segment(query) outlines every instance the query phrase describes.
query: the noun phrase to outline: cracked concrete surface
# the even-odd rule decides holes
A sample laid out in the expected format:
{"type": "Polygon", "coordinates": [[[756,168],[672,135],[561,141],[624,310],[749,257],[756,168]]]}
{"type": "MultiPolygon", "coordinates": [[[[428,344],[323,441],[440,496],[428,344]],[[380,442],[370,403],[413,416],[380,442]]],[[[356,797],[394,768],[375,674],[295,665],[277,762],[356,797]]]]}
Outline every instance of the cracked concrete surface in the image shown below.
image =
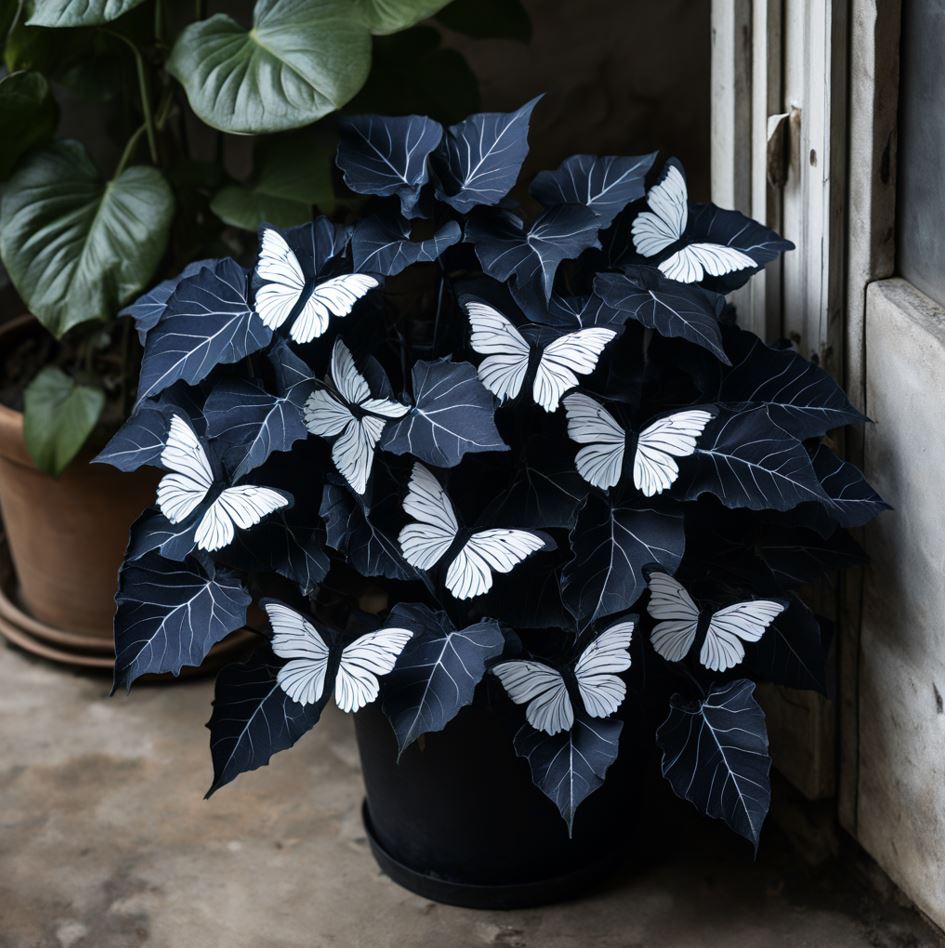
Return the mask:
{"type": "Polygon", "coordinates": [[[368,849],[359,818],[360,780],[350,721],[332,713],[294,749],[277,756],[268,768],[243,776],[208,802],[201,799],[211,777],[205,729],[213,686],[209,680],[139,688],[129,697],[107,698],[108,681],[55,668],[0,645],[0,945],[4,948],[123,948],[140,945],[167,948],[329,948],[512,946],[527,948],[674,946],[750,947],[937,946],[939,938],[911,912],[881,903],[835,867],[812,870],[793,857],[777,831],[767,830],[759,859],[721,828],[693,818],[687,806],[669,805],[663,815],[671,842],[663,853],[647,853],[594,896],[560,906],[502,913],[477,912],[434,904],[400,889],[379,872],[368,849]]]}

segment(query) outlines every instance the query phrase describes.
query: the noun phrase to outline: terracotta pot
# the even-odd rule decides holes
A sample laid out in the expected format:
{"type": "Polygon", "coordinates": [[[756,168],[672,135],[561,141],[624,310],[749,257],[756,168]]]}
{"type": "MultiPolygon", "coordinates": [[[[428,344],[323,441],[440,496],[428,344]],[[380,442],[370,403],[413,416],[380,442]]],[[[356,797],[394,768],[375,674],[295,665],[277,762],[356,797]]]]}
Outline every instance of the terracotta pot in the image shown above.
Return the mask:
{"type": "MultiPolygon", "coordinates": [[[[130,524],[153,499],[158,473],[146,470],[127,475],[105,465],[90,465],[91,451],[83,451],[58,479],[36,469],[23,438],[23,414],[0,404],[0,515],[6,532],[17,582],[17,597],[24,610],[44,624],[76,635],[98,640],[110,647],[117,575],[127,541],[130,524]]],[[[0,351],[38,329],[32,317],[21,317],[0,328],[0,351]]]]}

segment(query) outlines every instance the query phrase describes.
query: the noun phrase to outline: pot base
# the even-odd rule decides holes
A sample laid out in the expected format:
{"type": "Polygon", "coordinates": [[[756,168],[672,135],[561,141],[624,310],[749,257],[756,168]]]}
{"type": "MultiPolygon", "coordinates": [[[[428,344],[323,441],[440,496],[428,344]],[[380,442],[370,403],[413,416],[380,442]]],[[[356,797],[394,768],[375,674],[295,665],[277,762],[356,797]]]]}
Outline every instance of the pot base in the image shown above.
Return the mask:
{"type": "Polygon", "coordinates": [[[613,852],[564,874],[520,883],[487,885],[466,883],[423,872],[405,865],[389,853],[377,838],[372,826],[367,800],[362,803],[362,820],[372,853],[380,869],[400,886],[426,899],[445,904],[468,908],[487,910],[508,910],[540,906],[570,900],[578,897],[616,869],[621,861],[620,852],[613,852]]]}

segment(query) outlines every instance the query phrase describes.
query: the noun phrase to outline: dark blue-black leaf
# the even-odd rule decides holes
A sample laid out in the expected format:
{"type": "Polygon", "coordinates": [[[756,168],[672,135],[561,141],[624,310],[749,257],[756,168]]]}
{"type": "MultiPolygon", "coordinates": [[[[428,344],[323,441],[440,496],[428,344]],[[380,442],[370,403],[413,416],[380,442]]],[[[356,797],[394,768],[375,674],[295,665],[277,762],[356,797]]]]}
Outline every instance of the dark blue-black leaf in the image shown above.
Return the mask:
{"type": "Polygon", "coordinates": [[[788,589],[814,582],[838,570],[865,563],[867,558],[859,545],[842,528],[837,528],[825,537],[813,530],[791,526],[775,529],[765,530],[756,542],[758,555],[762,558],[777,581],[788,589]]]}
{"type": "Polygon", "coordinates": [[[374,216],[364,218],[355,228],[351,244],[354,270],[393,276],[401,272],[407,267],[419,262],[434,262],[449,247],[459,243],[462,238],[462,230],[456,221],[448,221],[429,239],[411,240],[409,225],[402,219],[389,220],[374,216]]]}
{"type": "Polygon", "coordinates": [[[554,171],[541,171],[530,185],[530,193],[546,208],[561,204],[580,204],[586,206],[596,214],[601,228],[609,226],[615,216],[629,204],[645,195],[644,179],[657,156],[656,152],[641,156],[612,156],[576,155],[567,159],[554,171]]]}
{"type": "Polygon", "coordinates": [[[196,544],[195,537],[199,518],[188,518],[179,524],[172,524],[156,506],[144,511],[132,525],[125,556],[127,561],[139,559],[149,553],[159,552],[163,558],[177,562],[183,562],[193,551],[196,544]]]}
{"type": "Polygon", "coordinates": [[[689,801],[701,812],[712,818],[721,819],[732,829],[757,846],[762,826],[770,805],[770,761],[764,713],[753,697],[754,683],[746,679],[711,688],[704,700],[689,702],[677,695],[672,699],[670,714],[657,731],[657,742],[663,752],[662,773],[678,796],[689,801]]]}
{"type": "Polygon", "coordinates": [[[329,692],[317,703],[305,706],[299,705],[287,696],[277,681],[278,672],[283,662],[266,647],[258,650],[246,662],[225,667],[217,677],[212,716],[207,725],[210,731],[210,745],[214,774],[208,797],[240,774],[267,765],[273,754],[290,747],[318,722],[329,692]]]}
{"type": "Polygon", "coordinates": [[[562,575],[562,597],[565,605],[583,628],[598,619],[630,609],[646,588],[645,566],[657,564],[669,573],[675,572],[684,551],[685,539],[682,515],[649,508],[638,509],[593,492],[579,513],[571,535],[572,558],[565,566],[562,575]]]}
{"type": "Polygon", "coordinates": [[[625,324],[628,318],[627,314],[608,305],[597,295],[593,293],[585,296],[575,297],[565,297],[553,294],[547,306],[547,311],[536,314],[534,310],[530,310],[525,314],[529,319],[571,331],[595,327],[619,329],[625,324]]]}
{"type": "Polygon", "coordinates": [[[707,492],[715,495],[728,508],[787,510],[809,501],[825,502],[826,498],[808,454],[801,443],[771,421],[765,405],[743,411],[722,409],[699,438],[694,452],[682,469],[673,491],[687,500],[693,500],[707,492]]]}
{"type": "Polygon", "coordinates": [[[340,139],[336,161],[344,176],[345,185],[357,193],[399,198],[402,214],[412,218],[422,187],[429,178],[428,157],[440,143],[443,136],[442,126],[429,118],[413,115],[395,117],[389,116],[362,115],[339,118],[340,139]]]}
{"type": "Polygon", "coordinates": [[[503,199],[515,184],[528,149],[527,139],[530,116],[540,97],[536,97],[513,113],[480,113],[448,128],[441,147],[433,156],[433,165],[439,182],[436,197],[464,215],[477,205],[495,205],[503,199]]]}
{"type": "Polygon", "coordinates": [[[568,827],[569,836],[572,832],[575,813],[582,802],[603,784],[607,770],[617,757],[623,722],[619,720],[601,720],[578,717],[570,731],[562,732],[552,736],[524,724],[514,736],[514,747],[517,755],[528,760],[534,784],[555,804],[568,827]]]}
{"type": "Polygon", "coordinates": [[[413,741],[425,734],[442,730],[461,709],[472,702],[476,687],[484,675],[486,663],[502,653],[506,640],[497,622],[486,619],[457,631],[444,612],[435,612],[421,604],[398,604],[391,611],[384,626],[410,629],[415,633],[414,639],[406,646],[393,671],[383,681],[383,708],[395,732],[401,754],[413,741]]]}
{"type": "Polygon", "coordinates": [[[666,337],[679,337],[706,349],[727,365],[730,360],[723,348],[719,317],[725,304],[724,297],[693,284],[685,284],[666,279],[657,268],[636,266],[626,268],[625,273],[604,273],[597,276],[594,282],[595,293],[609,306],[623,314],[625,319],[632,319],[666,337]]]}
{"type": "Polygon", "coordinates": [[[796,689],[816,691],[826,696],[828,692],[827,670],[826,665],[827,651],[816,616],[794,595],[789,595],[789,606],[766,631],[758,642],[747,647],[744,667],[747,673],[760,680],[796,689]]]}
{"type": "Polygon", "coordinates": [[[138,394],[139,399],[151,398],[181,379],[192,385],[206,377],[216,365],[236,362],[267,345],[273,335],[251,308],[247,294],[248,272],[234,260],[227,258],[181,281],[169,299],[162,319],[149,333],[142,362],[138,394]]]}
{"type": "Polygon", "coordinates": [[[792,349],[777,349],[767,346],[754,334],[732,327],[725,331],[725,349],[731,359],[731,368],[723,374],[716,400],[735,402],[764,402],[773,421],[800,440],[822,436],[832,429],[867,420],[849,402],[841,387],[823,370],[792,349]]]}
{"type": "Polygon", "coordinates": [[[202,567],[192,560],[184,564],[171,562],[154,553],[130,562],[121,569],[115,624],[115,687],[129,688],[135,680],[145,674],[171,673],[177,676],[184,666],[199,666],[213,645],[244,625],[251,598],[235,575],[208,562],[202,567]]]}
{"type": "Polygon", "coordinates": [[[594,213],[587,208],[577,205],[561,205],[546,210],[527,226],[517,214],[503,209],[479,211],[468,219],[465,236],[473,245],[484,272],[501,281],[515,280],[511,285],[517,300],[526,308],[545,302],[550,298],[557,268],[562,261],[575,258],[586,249],[599,246],[598,235],[599,224],[594,213]]]}
{"type": "Polygon", "coordinates": [[[571,458],[563,456],[540,435],[528,440],[525,453],[510,482],[489,506],[483,517],[484,522],[499,523],[507,527],[548,529],[573,527],[578,511],[589,491],[587,483],[576,471],[571,458]]]}
{"type": "Polygon", "coordinates": [[[308,516],[296,507],[284,512],[280,511],[254,528],[249,536],[238,533],[234,542],[226,551],[227,562],[240,569],[253,572],[273,571],[296,583],[302,595],[307,596],[327,575],[330,565],[329,559],[324,549],[324,527],[315,515],[308,516]]]}
{"type": "Polygon", "coordinates": [[[93,463],[105,463],[125,472],[131,472],[145,465],[154,466],[158,463],[160,456],[164,449],[168,425],[168,414],[159,407],[146,404],[128,419],[109,441],[103,450],[93,459],[93,463]]]}
{"type": "Polygon", "coordinates": [[[811,459],[816,476],[822,487],[822,495],[819,500],[828,518],[841,527],[849,528],[862,526],[883,511],[891,508],[873,489],[856,466],[839,458],[825,444],[819,444],[815,450],[811,459]]]}
{"type": "Polygon", "coordinates": [[[315,387],[313,374],[307,365],[293,353],[284,340],[280,340],[268,355],[276,376],[279,395],[270,394],[258,381],[230,379],[221,382],[212,390],[205,403],[204,410],[208,436],[217,441],[222,459],[235,481],[262,464],[273,451],[289,451],[295,442],[309,436],[302,419],[302,406],[315,387]]]}
{"type": "Polygon", "coordinates": [[[434,361],[419,361],[414,364],[412,372],[413,397],[410,411],[402,418],[387,424],[379,446],[396,455],[409,454],[436,467],[455,467],[467,453],[509,450],[496,428],[494,420],[495,405],[493,397],[479,380],[475,367],[468,363],[441,359],[434,361]]]}
{"type": "Polygon", "coordinates": [[[168,300],[182,280],[189,278],[204,268],[215,266],[219,261],[214,259],[204,259],[188,264],[181,273],[176,276],[161,282],[139,297],[132,303],[119,311],[118,315],[130,317],[134,320],[140,342],[144,346],[148,332],[162,319],[168,300]]]}
{"type": "Polygon", "coordinates": [[[369,485],[370,497],[366,496],[364,500],[357,500],[345,488],[333,483],[326,483],[319,512],[325,524],[327,545],[347,558],[348,563],[363,576],[372,577],[380,576],[395,580],[418,580],[418,573],[404,560],[397,539],[396,518],[400,513],[400,497],[391,490],[378,497],[377,483],[369,485]]]}

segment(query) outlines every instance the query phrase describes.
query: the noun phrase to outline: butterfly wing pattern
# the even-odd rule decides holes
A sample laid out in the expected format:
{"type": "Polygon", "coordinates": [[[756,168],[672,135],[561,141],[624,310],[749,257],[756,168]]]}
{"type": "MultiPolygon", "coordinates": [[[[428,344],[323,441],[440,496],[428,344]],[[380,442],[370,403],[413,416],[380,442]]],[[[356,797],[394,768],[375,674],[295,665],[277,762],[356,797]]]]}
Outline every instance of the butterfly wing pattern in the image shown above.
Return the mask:
{"type": "Polygon", "coordinates": [[[357,494],[364,494],[373,466],[375,450],[388,420],[402,417],[409,410],[409,406],[390,399],[373,397],[366,379],[358,370],[350,351],[339,338],[333,345],[330,369],[330,380],[334,390],[320,389],[310,394],[303,409],[303,421],[311,434],[327,438],[336,437],[332,447],[332,459],[336,468],[357,494]],[[352,408],[360,409],[356,415],[352,408]]]}
{"type": "MultiPolygon", "coordinates": [[[[598,719],[608,717],[617,711],[626,696],[626,685],[618,675],[631,666],[629,648],[635,623],[631,618],[614,623],[592,641],[582,653],[574,667],[578,690],[587,714],[598,719]]],[[[563,674],[550,666],[537,660],[513,660],[499,663],[491,668],[513,703],[526,705],[526,719],[531,726],[550,735],[572,730],[575,718],[573,705],[563,674]]]]}
{"type": "Polygon", "coordinates": [[[510,699],[517,704],[526,704],[526,719],[532,727],[551,735],[571,729],[574,722],[574,712],[564,679],[560,672],[541,662],[520,660],[496,664],[491,670],[499,679],[510,699]]]}
{"type": "Polygon", "coordinates": [[[161,464],[170,471],[160,481],[157,491],[157,501],[162,513],[173,525],[182,522],[203,502],[213,484],[213,474],[206,452],[189,424],[176,414],[171,417],[165,446],[160,456],[161,464]]]}
{"type": "Polygon", "coordinates": [[[340,710],[349,713],[354,713],[375,700],[379,693],[379,678],[392,671],[401,653],[414,634],[410,630],[402,628],[386,628],[360,636],[342,650],[335,682],[335,701],[340,710]]]}
{"type": "Polygon", "coordinates": [[[263,603],[273,631],[271,646],[276,655],[289,660],[278,672],[277,682],[291,699],[304,706],[318,702],[323,695],[329,657],[329,648],[322,637],[310,622],[297,612],[280,603],[269,601],[263,603]]]}
{"type": "MultiPolygon", "coordinates": [[[[415,519],[401,530],[398,539],[404,557],[410,565],[423,570],[430,570],[442,559],[458,536],[459,526],[451,501],[439,482],[425,466],[416,461],[413,467],[407,493],[403,503],[403,512],[415,519]]],[[[472,533],[449,564],[445,580],[447,588],[456,599],[469,599],[486,593],[493,586],[493,573],[507,573],[533,553],[545,547],[546,539],[527,530],[494,528],[472,533]]]]}
{"type": "Polygon", "coordinates": [[[680,473],[675,459],[690,456],[695,450],[697,439],[714,416],[710,412],[702,410],[689,410],[675,413],[657,420],[640,432],[634,456],[633,473],[634,485],[647,497],[658,494],[672,486],[680,473]]]}
{"type": "Polygon", "coordinates": [[[617,335],[616,331],[606,328],[592,327],[565,334],[547,345],[540,359],[533,387],[533,400],[548,412],[557,412],[561,395],[578,384],[578,375],[589,375],[595,370],[602,351],[617,335]]]}
{"type": "Polygon", "coordinates": [[[631,618],[611,625],[592,641],[582,653],[575,666],[575,674],[580,695],[588,714],[596,718],[604,718],[616,712],[626,696],[626,685],[618,675],[631,667],[630,646],[635,623],[631,618]]]}
{"type": "Polygon", "coordinates": [[[650,616],[658,621],[651,632],[651,643],[659,655],[668,661],[679,662],[690,652],[698,628],[700,611],[685,588],[666,572],[652,571],[649,575],[650,598],[647,608],[650,616]]]}
{"type": "MultiPolygon", "coordinates": [[[[786,601],[758,599],[733,604],[716,611],[710,618],[699,656],[701,664],[710,671],[724,672],[739,664],[745,657],[743,642],[757,642],[775,619],[787,606],[786,601]]],[[[700,611],[688,593],[679,582],[665,573],[652,571],[649,578],[650,599],[648,610],[653,618],[660,620],[652,631],[651,641],[656,651],[667,661],[680,662],[691,650],[699,622],[700,611]]]]}
{"type": "Polygon", "coordinates": [[[342,317],[350,314],[355,304],[379,283],[374,277],[362,273],[343,274],[327,279],[308,291],[306,278],[298,259],[282,235],[270,228],[265,228],[262,235],[256,269],[256,275],[261,284],[255,295],[256,311],[265,325],[271,329],[277,329],[284,325],[291,314],[302,304],[289,330],[290,337],[299,344],[305,344],[322,335],[327,328],[331,316],[342,317]]]}
{"type": "MultiPolygon", "coordinates": [[[[181,416],[174,414],[171,418],[165,447],[161,455],[161,463],[170,470],[159,483],[157,493],[158,507],[171,524],[181,523],[194,513],[205,500],[214,484],[213,472],[205,450],[191,427],[181,416]]],[[[236,528],[246,529],[259,523],[264,517],[289,504],[289,498],[279,490],[249,485],[239,485],[224,488],[204,512],[197,526],[194,538],[198,549],[211,552],[221,549],[233,541],[236,528]]]]}
{"type": "MultiPolygon", "coordinates": [[[[635,250],[644,257],[656,256],[684,238],[688,220],[688,194],[685,176],[675,159],[670,159],[661,179],[647,194],[649,210],[636,215],[631,230],[635,250]]],[[[755,268],[758,264],[751,256],[736,248],[713,242],[696,241],[687,244],[657,265],[668,279],[684,283],[701,282],[707,275],[716,277],[747,268],[755,268]]]]}
{"type": "MultiPolygon", "coordinates": [[[[509,319],[489,304],[473,300],[464,303],[471,326],[470,344],[474,351],[485,357],[476,370],[484,386],[496,396],[500,403],[519,395],[529,368],[531,347],[509,319]]],[[[532,388],[533,401],[548,412],[556,412],[562,395],[578,383],[578,376],[593,373],[604,347],[618,335],[613,329],[591,327],[562,335],[545,346],[539,360],[532,388]]]]}
{"type": "Polygon", "coordinates": [[[577,443],[585,446],[578,451],[575,460],[577,470],[581,477],[593,486],[606,490],[617,485],[620,479],[625,457],[626,434],[610,413],[595,400],[580,392],[567,395],[563,401],[566,413],[569,437],[577,443]]]}
{"type": "Polygon", "coordinates": [[[705,640],[700,651],[700,661],[708,670],[720,672],[728,670],[741,662],[745,654],[743,642],[757,642],[777,616],[786,609],[786,603],[772,600],[750,600],[725,607],[714,614],[710,620],[705,640]]]}
{"type": "Polygon", "coordinates": [[[471,327],[470,345],[477,353],[486,357],[478,366],[478,375],[484,386],[502,403],[519,395],[529,366],[530,346],[510,321],[491,305],[476,301],[469,301],[465,304],[471,327]]]}
{"type": "MultiPolygon", "coordinates": [[[[277,683],[290,698],[303,706],[316,703],[323,697],[331,650],[322,636],[306,618],[291,608],[274,601],[265,601],[264,605],[273,631],[271,646],[276,655],[289,660],[278,672],[277,683]]],[[[413,633],[409,630],[400,628],[386,628],[359,637],[342,649],[335,677],[334,694],[336,703],[343,712],[354,713],[375,700],[379,693],[379,678],[390,672],[413,633]]]]}

